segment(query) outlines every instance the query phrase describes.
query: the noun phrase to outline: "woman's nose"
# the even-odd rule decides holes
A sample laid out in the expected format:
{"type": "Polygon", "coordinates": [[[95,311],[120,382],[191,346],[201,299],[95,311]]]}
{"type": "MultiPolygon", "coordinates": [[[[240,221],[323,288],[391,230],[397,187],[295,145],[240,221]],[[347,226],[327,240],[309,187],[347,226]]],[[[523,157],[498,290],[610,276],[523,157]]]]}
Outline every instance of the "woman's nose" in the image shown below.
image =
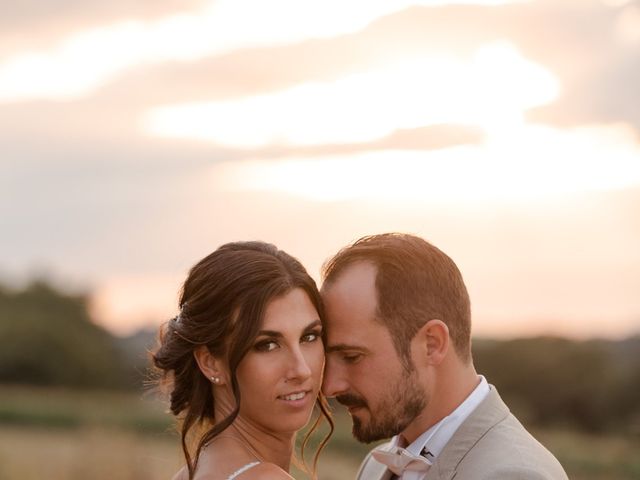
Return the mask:
{"type": "Polygon", "coordinates": [[[298,380],[303,381],[310,377],[312,373],[312,371],[305,356],[299,347],[292,351],[287,377],[287,379],[292,380],[298,380]]]}

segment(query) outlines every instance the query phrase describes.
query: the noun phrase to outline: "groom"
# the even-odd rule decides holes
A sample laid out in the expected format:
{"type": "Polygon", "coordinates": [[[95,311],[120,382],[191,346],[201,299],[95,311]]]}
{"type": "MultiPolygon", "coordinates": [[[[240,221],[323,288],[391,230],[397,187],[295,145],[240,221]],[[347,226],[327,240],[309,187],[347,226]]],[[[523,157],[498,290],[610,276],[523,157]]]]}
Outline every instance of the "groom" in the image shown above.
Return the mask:
{"type": "Polygon", "coordinates": [[[339,251],[324,267],[322,293],[326,309],[326,340],[327,362],[323,391],[347,407],[353,420],[353,434],[361,442],[371,442],[391,437],[391,441],[373,450],[362,463],[357,477],[362,480],[483,479],[567,479],[566,474],[554,456],[532,437],[511,413],[498,394],[497,390],[475,371],[471,355],[469,297],[460,272],[452,260],[441,251],[421,238],[405,234],[383,234],[363,238],[339,251]]]}

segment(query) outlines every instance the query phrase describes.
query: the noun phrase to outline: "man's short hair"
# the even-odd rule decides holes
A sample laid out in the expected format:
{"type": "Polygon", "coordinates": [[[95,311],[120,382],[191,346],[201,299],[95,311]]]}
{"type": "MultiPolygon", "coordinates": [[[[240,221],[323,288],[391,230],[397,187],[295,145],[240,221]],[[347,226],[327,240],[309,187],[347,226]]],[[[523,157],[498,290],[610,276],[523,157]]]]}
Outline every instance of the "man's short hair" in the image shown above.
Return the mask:
{"type": "Polygon", "coordinates": [[[377,320],[388,328],[396,350],[407,366],[411,367],[410,354],[410,342],[421,327],[430,319],[440,319],[447,325],[453,345],[459,357],[465,362],[471,361],[471,317],[469,296],[460,271],[450,257],[423,239],[414,235],[397,233],[386,233],[361,238],[341,250],[323,266],[324,285],[330,286],[348,266],[361,261],[371,262],[376,268],[377,320]]]}

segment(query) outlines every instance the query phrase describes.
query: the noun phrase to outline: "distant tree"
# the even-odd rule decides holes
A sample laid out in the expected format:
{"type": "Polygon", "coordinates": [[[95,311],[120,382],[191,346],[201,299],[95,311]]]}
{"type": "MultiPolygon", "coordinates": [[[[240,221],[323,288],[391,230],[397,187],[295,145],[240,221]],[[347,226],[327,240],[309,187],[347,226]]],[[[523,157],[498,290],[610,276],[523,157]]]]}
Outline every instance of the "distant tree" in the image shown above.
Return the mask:
{"type": "Polygon", "coordinates": [[[615,394],[616,383],[611,374],[613,370],[610,355],[600,342],[578,342],[560,338],[542,337],[496,342],[476,342],[475,351],[476,365],[481,373],[485,373],[491,382],[495,384],[507,402],[530,423],[539,425],[562,424],[579,427],[584,430],[597,431],[604,429],[611,420],[610,404],[615,394]]]}
{"type": "Polygon", "coordinates": [[[157,329],[148,329],[140,329],[129,336],[116,338],[116,344],[122,358],[126,365],[132,385],[139,387],[143,385],[147,387],[154,383],[156,372],[150,369],[150,352],[154,350],[157,346],[158,338],[158,333],[157,329]]]}
{"type": "Polygon", "coordinates": [[[0,382],[43,385],[61,385],[83,387],[123,387],[131,383],[127,375],[126,367],[111,335],[91,321],[87,311],[87,298],[83,295],[74,296],[61,293],[43,281],[36,281],[22,291],[16,292],[0,289],[0,382]]]}
{"type": "Polygon", "coordinates": [[[616,387],[613,393],[613,400],[609,409],[615,413],[614,421],[617,428],[636,435],[640,435],[640,336],[635,336],[620,341],[608,342],[608,347],[614,360],[616,370],[612,374],[616,381],[616,387]]]}

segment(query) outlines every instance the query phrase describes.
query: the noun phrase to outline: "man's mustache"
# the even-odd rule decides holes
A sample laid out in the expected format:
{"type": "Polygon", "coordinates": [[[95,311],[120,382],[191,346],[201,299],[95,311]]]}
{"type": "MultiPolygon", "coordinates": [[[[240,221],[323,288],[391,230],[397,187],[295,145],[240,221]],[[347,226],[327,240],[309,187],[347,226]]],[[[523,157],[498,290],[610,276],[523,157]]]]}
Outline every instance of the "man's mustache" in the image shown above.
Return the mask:
{"type": "Polygon", "coordinates": [[[347,407],[367,407],[366,401],[361,397],[351,394],[343,394],[335,397],[338,402],[343,405],[347,407]]]}

